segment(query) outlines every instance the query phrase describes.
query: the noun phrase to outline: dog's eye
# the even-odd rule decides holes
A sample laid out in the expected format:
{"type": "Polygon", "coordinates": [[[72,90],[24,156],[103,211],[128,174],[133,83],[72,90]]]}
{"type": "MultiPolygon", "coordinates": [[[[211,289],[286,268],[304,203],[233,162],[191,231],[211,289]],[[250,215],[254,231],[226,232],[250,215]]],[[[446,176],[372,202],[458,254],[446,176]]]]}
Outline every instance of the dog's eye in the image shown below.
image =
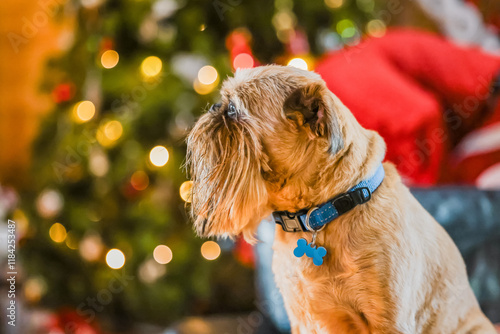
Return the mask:
{"type": "Polygon", "coordinates": [[[231,102],[229,102],[226,112],[226,115],[231,118],[235,118],[237,114],[237,110],[235,105],[231,102]]]}
{"type": "Polygon", "coordinates": [[[214,112],[218,110],[220,108],[222,104],[221,103],[217,103],[213,105],[212,105],[209,111],[210,112],[214,112]]]}

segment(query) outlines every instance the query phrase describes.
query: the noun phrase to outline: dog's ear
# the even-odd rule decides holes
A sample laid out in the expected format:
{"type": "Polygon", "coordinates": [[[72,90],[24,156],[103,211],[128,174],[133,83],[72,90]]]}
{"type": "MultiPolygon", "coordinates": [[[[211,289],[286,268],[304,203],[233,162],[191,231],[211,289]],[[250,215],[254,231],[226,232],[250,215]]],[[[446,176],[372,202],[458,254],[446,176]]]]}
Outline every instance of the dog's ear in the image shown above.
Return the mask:
{"type": "Polygon", "coordinates": [[[299,88],[292,92],[286,100],[283,107],[286,117],[296,123],[298,127],[302,127],[308,132],[309,136],[323,138],[329,142],[329,152],[334,154],[343,148],[343,140],[334,108],[332,99],[327,96],[331,94],[324,84],[314,83],[299,88]]]}

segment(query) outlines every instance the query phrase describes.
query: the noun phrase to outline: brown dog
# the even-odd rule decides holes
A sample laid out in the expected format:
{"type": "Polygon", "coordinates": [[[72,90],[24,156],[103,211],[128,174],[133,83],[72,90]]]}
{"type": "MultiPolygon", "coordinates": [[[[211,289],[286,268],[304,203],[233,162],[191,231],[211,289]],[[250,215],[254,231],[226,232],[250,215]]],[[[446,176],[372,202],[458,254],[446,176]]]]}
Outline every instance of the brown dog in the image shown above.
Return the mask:
{"type": "MultiPolygon", "coordinates": [[[[221,91],[221,102],[200,118],[189,136],[187,162],[193,181],[191,210],[198,233],[204,236],[233,236],[241,233],[248,240],[254,240],[254,233],[260,221],[275,210],[295,212],[317,206],[328,201],[371,176],[384,158],[385,146],[383,139],[375,132],[362,128],[349,111],[327,87],[318,74],[289,67],[267,66],[237,72],[235,77],[226,80],[221,91]]],[[[290,318],[293,333],[495,333],[493,326],[481,311],[468,283],[464,263],[457,248],[444,230],[421,206],[402,183],[394,165],[384,162],[385,178],[368,202],[358,206],[326,225],[324,230],[318,233],[317,243],[328,250],[323,266],[315,266],[308,257],[297,258],[293,254],[298,238],[312,239],[309,232],[286,232],[277,227],[274,246],[273,270],[290,318]]]]}

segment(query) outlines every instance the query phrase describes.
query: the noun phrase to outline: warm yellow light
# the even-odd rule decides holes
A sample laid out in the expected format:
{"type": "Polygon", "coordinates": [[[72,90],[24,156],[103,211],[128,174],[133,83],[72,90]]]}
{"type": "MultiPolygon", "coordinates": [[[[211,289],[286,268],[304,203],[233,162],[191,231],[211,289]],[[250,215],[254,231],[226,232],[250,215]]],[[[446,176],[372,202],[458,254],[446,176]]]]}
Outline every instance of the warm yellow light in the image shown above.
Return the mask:
{"type": "Polygon", "coordinates": [[[37,277],[33,278],[28,278],[24,284],[24,294],[26,299],[31,303],[37,303],[46,292],[47,288],[45,281],[41,278],[37,277]]]}
{"type": "Polygon", "coordinates": [[[153,283],[161,277],[166,274],[166,265],[160,264],[153,259],[148,259],[140,265],[138,272],[139,279],[143,282],[149,284],[153,283]]]}
{"type": "Polygon", "coordinates": [[[88,121],[94,117],[95,113],[95,105],[90,101],[80,101],[82,102],[77,103],[74,108],[75,120],[78,122],[83,123],[88,121]]]}
{"type": "Polygon", "coordinates": [[[221,251],[220,247],[216,242],[212,241],[208,241],[204,243],[203,244],[201,248],[201,253],[204,258],[208,260],[214,260],[218,258],[221,253],[221,251]]]}
{"type": "Polygon", "coordinates": [[[119,60],[119,55],[116,51],[112,50],[106,50],[101,56],[101,63],[104,68],[109,69],[110,69],[116,66],[119,60]]]}
{"type": "Polygon", "coordinates": [[[272,19],[273,24],[277,30],[290,30],[294,27],[296,20],[295,16],[291,12],[287,11],[280,11],[274,15],[272,19]]]}
{"type": "Polygon", "coordinates": [[[334,9],[338,8],[342,6],[344,2],[343,0],[325,0],[325,4],[329,7],[334,9]]]}
{"type": "Polygon", "coordinates": [[[123,128],[120,122],[115,120],[107,122],[104,126],[104,133],[106,137],[112,141],[118,140],[117,139],[121,136],[123,132],[123,128]]]}
{"type": "Polygon", "coordinates": [[[387,29],[385,23],[381,20],[377,19],[376,19],[369,21],[366,26],[366,30],[369,35],[379,38],[384,36],[386,32],[387,29]]]}
{"type": "Polygon", "coordinates": [[[192,181],[186,181],[181,185],[180,190],[180,195],[183,200],[188,203],[192,202],[191,201],[191,197],[192,181]]]}
{"type": "Polygon", "coordinates": [[[54,223],[51,227],[49,231],[50,238],[55,242],[59,243],[64,241],[66,238],[67,234],[66,229],[62,224],[58,223],[54,223]]]}
{"type": "Polygon", "coordinates": [[[106,175],[109,169],[109,162],[106,155],[102,152],[102,151],[98,150],[91,153],[89,159],[89,170],[95,175],[99,177],[106,175]]]}
{"type": "Polygon", "coordinates": [[[203,95],[209,94],[209,93],[213,91],[218,84],[219,83],[218,76],[216,80],[216,81],[209,85],[206,85],[202,83],[196,78],[193,83],[193,88],[198,94],[203,95]]]}
{"type": "Polygon", "coordinates": [[[154,259],[159,263],[161,264],[165,264],[169,263],[172,259],[173,255],[171,250],[168,246],[164,245],[158,245],[154,250],[153,255],[154,259]]]}
{"type": "Polygon", "coordinates": [[[287,65],[289,66],[298,68],[304,70],[308,70],[308,65],[306,61],[304,59],[300,58],[294,58],[290,60],[287,65]]]}
{"type": "Polygon", "coordinates": [[[114,248],[114,249],[109,250],[107,254],[106,255],[106,262],[109,267],[113,269],[118,269],[122,268],[125,263],[125,257],[122,251],[118,249],[114,248]]]}
{"type": "Polygon", "coordinates": [[[81,242],[79,246],[79,252],[82,257],[83,258],[88,261],[95,261],[99,259],[102,253],[103,249],[103,245],[100,237],[96,234],[92,234],[85,237],[81,242]]]}
{"type": "Polygon", "coordinates": [[[218,78],[218,74],[215,68],[212,66],[207,65],[201,68],[198,73],[198,81],[203,84],[206,85],[210,85],[214,83],[217,79],[218,78]]]}
{"type": "Polygon", "coordinates": [[[143,171],[137,171],[132,174],[130,182],[133,188],[137,190],[141,191],[147,188],[149,184],[149,178],[147,174],[143,171]]]}
{"type": "Polygon", "coordinates": [[[68,248],[75,250],[78,249],[78,240],[74,233],[74,232],[69,231],[65,240],[65,242],[68,248]]]}
{"type": "Polygon", "coordinates": [[[167,149],[163,146],[155,146],[150,152],[149,158],[150,158],[151,163],[155,166],[159,167],[164,166],[167,162],[169,158],[169,154],[167,149]]]}
{"type": "Polygon", "coordinates": [[[141,71],[145,77],[151,77],[155,76],[159,74],[162,68],[162,63],[161,59],[155,56],[150,56],[143,60],[143,61],[141,65],[141,71]]]}
{"type": "Polygon", "coordinates": [[[60,193],[56,190],[50,189],[46,189],[41,192],[37,198],[36,203],[36,207],[40,215],[44,218],[52,218],[56,216],[60,212],[63,207],[64,203],[64,199],[60,193]]]}
{"type": "Polygon", "coordinates": [[[16,223],[16,235],[17,233],[19,239],[24,237],[29,227],[29,223],[28,219],[23,211],[19,209],[16,209],[13,213],[12,217],[13,219],[16,223]]]}
{"type": "Polygon", "coordinates": [[[116,140],[120,138],[123,132],[123,128],[120,122],[115,120],[113,120],[105,123],[100,126],[96,134],[96,139],[102,146],[106,147],[110,147],[114,145],[116,140]]]}

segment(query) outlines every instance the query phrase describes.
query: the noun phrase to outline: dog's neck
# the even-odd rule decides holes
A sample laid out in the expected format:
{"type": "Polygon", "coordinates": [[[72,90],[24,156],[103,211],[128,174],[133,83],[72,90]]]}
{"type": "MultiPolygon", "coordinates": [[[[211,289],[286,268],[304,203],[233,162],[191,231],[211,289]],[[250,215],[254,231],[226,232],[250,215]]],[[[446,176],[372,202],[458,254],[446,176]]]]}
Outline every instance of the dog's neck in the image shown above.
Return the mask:
{"type": "Polygon", "coordinates": [[[292,213],[285,211],[277,211],[273,212],[273,217],[275,222],[280,225],[285,232],[310,232],[322,230],[328,224],[342,215],[354,209],[357,205],[361,205],[369,201],[373,193],[380,186],[385,176],[384,166],[380,163],[376,171],[370,177],[365,179],[353,187],[347,192],[338,195],[321,204],[310,208],[305,208],[301,211],[297,213],[292,213]]]}
{"type": "Polygon", "coordinates": [[[291,171],[293,175],[276,181],[274,190],[269,192],[273,211],[284,211],[295,212],[322,204],[338,195],[347,191],[374,173],[380,163],[383,159],[385,154],[385,145],[381,137],[375,132],[363,129],[356,121],[355,126],[349,126],[356,130],[347,135],[344,142],[344,147],[334,155],[321,153],[324,148],[319,145],[312,146],[309,154],[311,158],[307,168],[312,170],[291,171]]]}
{"type": "Polygon", "coordinates": [[[373,175],[378,166],[385,156],[385,145],[381,137],[375,132],[361,129],[361,140],[347,142],[345,147],[334,156],[328,159],[320,166],[317,181],[313,186],[314,190],[317,195],[313,204],[323,203],[329,199],[347,191],[362,181],[373,175]]]}

